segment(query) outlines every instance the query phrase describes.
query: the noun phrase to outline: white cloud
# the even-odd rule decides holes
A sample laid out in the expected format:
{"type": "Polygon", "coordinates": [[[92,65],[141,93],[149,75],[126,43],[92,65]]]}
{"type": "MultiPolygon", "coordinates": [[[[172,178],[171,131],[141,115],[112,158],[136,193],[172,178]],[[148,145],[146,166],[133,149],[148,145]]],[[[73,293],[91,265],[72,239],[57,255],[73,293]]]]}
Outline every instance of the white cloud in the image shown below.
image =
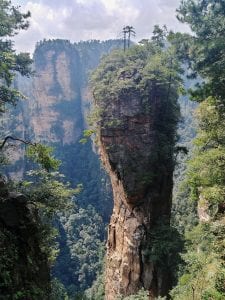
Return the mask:
{"type": "Polygon", "coordinates": [[[101,40],[120,37],[121,31],[124,25],[131,25],[135,28],[137,35],[137,41],[145,37],[150,37],[154,24],[167,24],[168,28],[175,30],[188,30],[183,25],[178,23],[175,16],[175,10],[179,5],[179,0],[87,0],[63,0],[59,1],[53,0],[13,0],[13,4],[20,5],[23,10],[30,10],[32,15],[30,28],[26,32],[21,32],[15,39],[17,48],[21,51],[33,51],[36,42],[44,38],[49,39],[60,38],[74,41],[94,39],[99,39],[101,40]]]}

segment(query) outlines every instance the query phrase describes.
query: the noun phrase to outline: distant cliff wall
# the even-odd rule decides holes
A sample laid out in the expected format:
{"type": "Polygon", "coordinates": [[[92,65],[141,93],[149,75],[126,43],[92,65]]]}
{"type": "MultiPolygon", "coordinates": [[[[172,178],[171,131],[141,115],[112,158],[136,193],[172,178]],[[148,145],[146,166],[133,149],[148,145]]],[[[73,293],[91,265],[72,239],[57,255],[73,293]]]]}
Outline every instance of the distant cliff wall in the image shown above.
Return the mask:
{"type": "MultiPolygon", "coordinates": [[[[57,157],[62,160],[61,170],[69,181],[74,185],[82,183],[85,191],[77,198],[81,205],[86,206],[91,203],[99,210],[104,206],[103,217],[107,220],[113,205],[109,203],[102,205],[106,197],[102,196],[106,189],[111,193],[107,183],[101,177],[105,177],[104,172],[101,168],[99,163],[98,156],[93,149],[91,141],[84,145],[79,142],[83,135],[83,130],[88,127],[86,118],[90,108],[90,104],[92,97],[88,87],[88,83],[90,71],[95,68],[98,64],[102,55],[110,52],[114,48],[123,46],[121,40],[111,40],[103,42],[98,41],[82,42],[73,44],[65,40],[51,40],[49,41],[43,41],[37,44],[33,58],[34,62],[33,67],[35,73],[33,77],[29,79],[18,77],[15,84],[28,99],[20,102],[12,113],[9,131],[21,138],[34,141],[46,143],[53,146],[57,157]]],[[[18,148],[17,155],[13,154],[14,165],[8,172],[10,176],[15,177],[22,178],[29,167],[28,162],[23,159],[24,154],[22,149],[18,148]]]]}
{"type": "MultiPolygon", "coordinates": [[[[75,186],[80,183],[84,186],[82,192],[76,198],[76,211],[66,214],[59,223],[60,233],[59,244],[61,250],[52,274],[60,279],[65,286],[71,293],[80,291],[90,287],[100,268],[100,253],[98,249],[105,238],[105,225],[109,220],[113,205],[111,187],[109,180],[100,164],[99,158],[90,139],[85,145],[79,142],[83,135],[83,131],[87,126],[86,115],[88,114],[92,97],[88,87],[88,80],[90,71],[97,66],[102,55],[110,52],[113,48],[122,46],[122,41],[116,40],[102,42],[96,41],[82,42],[74,44],[64,40],[54,40],[50,41],[43,41],[37,44],[33,58],[34,77],[27,79],[19,76],[14,84],[28,99],[21,101],[11,114],[11,123],[6,120],[10,134],[29,140],[46,143],[54,147],[56,157],[62,160],[60,171],[66,175],[65,179],[75,186]],[[86,226],[94,220],[98,220],[95,232],[88,244],[86,236],[79,232],[78,228],[82,228],[81,219],[77,220],[78,211],[83,214],[82,221],[86,226]],[[80,251],[73,250],[82,245],[87,250],[87,243],[89,247],[82,259],[80,251]]],[[[12,152],[13,165],[7,169],[8,174],[14,178],[24,178],[27,170],[32,166],[24,157],[24,146],[12,152]]]]}
{"type": "Polygon", "coordinates": [[[33,130],[34,138],[43,142],[58,143],[62,145],[70,144],[76,142],[79,137],[82,133],[83,125],[83,117],[81,111],[80,80],[80,62],[79,55],[73,45],[68,42],[57,47],[54,42],[40,44],[37,48],[34,54],[34,67],[36,74],[33,79],[32,85],[33,95],[33,99],[29,99],[30,113],[29,117],[31,127],[33,130]]]}

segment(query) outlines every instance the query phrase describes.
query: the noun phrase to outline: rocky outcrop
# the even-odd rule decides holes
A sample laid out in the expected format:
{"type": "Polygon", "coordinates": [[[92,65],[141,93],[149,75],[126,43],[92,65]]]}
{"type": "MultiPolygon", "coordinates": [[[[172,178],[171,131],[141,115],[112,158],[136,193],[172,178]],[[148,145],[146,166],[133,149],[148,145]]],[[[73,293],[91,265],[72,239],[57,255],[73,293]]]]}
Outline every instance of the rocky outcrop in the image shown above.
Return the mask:
{"type": "Polygon", "coordinates": [[[135,294],[142,287],[149,291],[150,298],[154,299],[157,295],[166,295],[170,286],[170,275],[168,271],[160,269],[146,254],[151,246],[150,233],[159,222],[169,223],[171,206],[173,163],[173,156],[172,151],[165,150],[166,144],[172,149],[174,132],[168,132],[169,121],[165,108],[165,103],[161,97],[159,92],[155,93],[149,92],[148,100],[151,110],[146,109],[146,102],[138,89],[130,89],[111,100],[101,116],[99,138],[101,158],[111,178],[114,198],[114,208],[109,227],[107,251],[106,282],[106,300],[112,300],[117,299],[118,295],[126,295],[135,294]]]}
{"type": "Polygon", "coordinates": [[[38,221],[37,210],[35,206],[27,201],[27,199],[21,194],[14,192],[10,192],[7,187],[5,180],[1,176],[0,181],[0,284],[0,299],[45,299],[49,299],[50,295],[50,271],[46,256],[42,251],[40,247],[40,234],[38,228],[38,221]]]}

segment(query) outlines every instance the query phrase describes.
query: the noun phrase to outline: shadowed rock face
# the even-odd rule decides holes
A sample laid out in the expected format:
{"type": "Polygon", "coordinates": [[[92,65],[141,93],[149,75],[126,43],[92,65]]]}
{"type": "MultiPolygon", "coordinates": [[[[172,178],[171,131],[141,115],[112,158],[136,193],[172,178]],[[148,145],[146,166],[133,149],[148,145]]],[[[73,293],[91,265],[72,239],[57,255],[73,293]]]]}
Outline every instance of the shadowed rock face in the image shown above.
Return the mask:
{"type": "Polygon", "coordinates": [[[148,290],[152,298],[158,295],[165,295],[170,287],[169,274],[160,270],[150,261],[145,258],[148,236],[154,226],[160,221],[169,222],[171,205],[173,162],[172,151],[163,151],[162,140],[166,138],[169,146],[173,145],[173,138],[167,132],[165,106],[165,102],[161,101],[160,95],[149,94],[148,100],[150,109],[146,109],[141,96],[138,90],[131,90],[110,102],[104,112],[101,120],[99,137],[101,158],[111,178],[114,198],[114,208],[109,227],[108,236],[106,277],[106,300],[117,299],[118,294],[125,295],[134,294],[142,287],[148,290]]]}
{"type": "Polygon", "coordinates": [[[37,212],[37,209],[34,204],[29,203],[24,195],[9,191],[3,178],[0,176],[0,272],[0,299],[13,299],[19,292],[23,295],[23,299],[28,299],[28,295],[34,299],[34,294],[45,300],[49,299],[50,295],[50,270],[46,255],[41,249],[40,245],[39,220],[37,212]]]}

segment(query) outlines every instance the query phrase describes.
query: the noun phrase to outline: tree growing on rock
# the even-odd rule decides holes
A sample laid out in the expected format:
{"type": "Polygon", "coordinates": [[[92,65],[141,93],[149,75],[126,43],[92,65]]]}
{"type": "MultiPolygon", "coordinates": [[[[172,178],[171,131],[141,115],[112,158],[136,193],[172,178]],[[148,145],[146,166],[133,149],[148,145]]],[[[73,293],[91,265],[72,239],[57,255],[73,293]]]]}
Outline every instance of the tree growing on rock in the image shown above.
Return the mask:
{"type": "Polygon", "coordinates": [[[123,33],[124,47],[124,53],[126,49],[126,45],[128,49],[130,48],[131,36],[135,37],[136,33],[133,26],[127,26],[129,25],[125,26],[124,27],[122,33],[123,33]]]}

